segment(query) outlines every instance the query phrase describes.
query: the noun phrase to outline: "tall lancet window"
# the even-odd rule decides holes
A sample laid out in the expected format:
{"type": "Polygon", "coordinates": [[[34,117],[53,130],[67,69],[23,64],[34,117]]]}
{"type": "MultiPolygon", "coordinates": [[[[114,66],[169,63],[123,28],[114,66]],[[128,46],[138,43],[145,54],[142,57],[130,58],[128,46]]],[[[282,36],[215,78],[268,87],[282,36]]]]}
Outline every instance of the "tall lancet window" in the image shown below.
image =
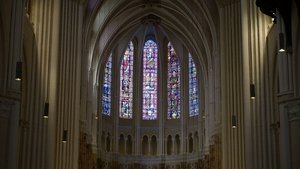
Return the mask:
{"type": "Polygon", "coordinates": [[[133,115],[132,107],[133,97],[133,53],[134,47],[132,42],[130,41],[125,52],[121,63],[120,74],[120,118],[131,119],[133,115]]]}
{"type": "Polygon", "coordinates": [[[169,41],[168,46],[168,119],[176,119],[180,118],[180,66],[179,59],[174,50],[173,46],[169,41]]]}
{"type": "Polygon", "coordinates": [[[149,40],[145,42],[143,50],[143,114],[142,116],[143,120],[153,120],[157,119],[157,80],[158,50],[157,45],[153,40],[149,40]]]}
{"type": "Polygon", "coordinates": [[[102,95],[102,114],[110,116],[111,114],[111,79],[112,61],[112,53],[109,57],[105,67],[104,74],[103,84],[102,95]]]}
{"type": "Polygon", "coordinates": [[[189,115],[190,117],[194,116],[199,115],[199,108],[198,93],[197,76],[196,67],[191,55],[190,53],[189,56],[189,115]]]}

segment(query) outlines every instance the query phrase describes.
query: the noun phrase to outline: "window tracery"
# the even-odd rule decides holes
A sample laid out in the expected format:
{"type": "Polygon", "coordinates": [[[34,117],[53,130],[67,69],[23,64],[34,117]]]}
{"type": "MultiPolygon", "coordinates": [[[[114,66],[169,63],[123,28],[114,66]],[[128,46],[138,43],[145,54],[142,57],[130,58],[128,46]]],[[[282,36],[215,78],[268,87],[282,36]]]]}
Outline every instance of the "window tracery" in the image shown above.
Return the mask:
{"type": "Polygon", "coordinates": [[[143,120],[156,120],[157,118],[157,70],[158,54],[158,50],[157,45],[153,40],[149,40],[145,42],[143,50],[143,108],[143,112],[142,116],[143,120]]]}
{"type": "Polygon", "coordinates": [[[179,119],[180,117],[180,92],[180,68],[179,59],[175,52],[175,51],[172,44],[169,41],[168,46],[168,89],[168,119],[179,119]]]}
{"type": "Polygon", "coordinates": [[[102,91],[102,114],[110,116],[111,114],[111,82],[112,62],[112,53],[109,57],[105,67],[104,74],[103,86],[102,91]]]}
{"type": "Polygon", "coordinates": [[[132,107],[133,99],[133,61],[134,57],[133,55],[134,47],[132,41],[130,41],[127,46],[127,48],[123,56],[123,58],[121,62],[120,75],[120,118],[131,119],[132,119],[133,113],[132,107]]]}

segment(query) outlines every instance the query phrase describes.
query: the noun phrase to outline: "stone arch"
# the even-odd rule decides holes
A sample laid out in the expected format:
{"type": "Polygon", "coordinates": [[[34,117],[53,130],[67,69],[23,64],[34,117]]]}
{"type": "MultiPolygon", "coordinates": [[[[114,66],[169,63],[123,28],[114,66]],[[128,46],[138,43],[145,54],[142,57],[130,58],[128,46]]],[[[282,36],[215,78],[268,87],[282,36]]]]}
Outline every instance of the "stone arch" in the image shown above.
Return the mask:
{"type": "Polygon", "coordinates": [[[154,134],[151,138],[151,145],[150,154],[153,156],[157,155],[157,140],[155,135],[154,134]]]}
{"type": "Polygon", "coordinates": [[[194,149],[197,153],[199,150],[199,136],[197,130],[194,134],[194,149]]]}
{"type": "Polygon", "coordinates": [[[194,144],[193,136],[192,133],[190,133],[188,139],[188,152],[191,153],[193,152],[194,147],[193,143],[194,144]]]}
{"type": "Polygon", "coordinates": [[[111,150],[111,140],[110,133],[108,133],[106,139],[106,152],[110,152],[111,150]]]}
{"type": "Polygon", "coordinates": [[[180,154],[180,146],[181,148],[180,137],[178,133],[175,137],[175,154],[180,154]]]}
{"type": "Polygon", "coordinates": [[[118,144],[119,152],[119,153],[124,154],[125,152],[125,139],[123,134],[120,134],[119,141],[119,146],[118,144]]]}
{"type": "Polygon", "coordinates": [[[105,141],[106,142],[105,136],[105,132],[103,131],[102,131],[101,140],[101,148],[104,152],[106,150],[105,145],[106,145],[105,141]]]}
{"type": "Polygon", "coordinates": [[[148,155],[149,153],[149,145],[148,136],[146,135],[144,135],[142,139],[142,155],[148,155]]]}
{"type": "Polygon", "coordinates": [[[167,140],[167,155],[172,155],[172,154],[173,150],[172,152],[173,148],[173,143],[172,136],[170,135],[168,135],[167,140]]]}
{"type": "MultiPolygon", "coordinates": [[[[218,49],[216,41],[217,37],[217,32],[215,31],[219,25],[211,18],[217,19],[220,17],[209,12],[210,8],[218,11],[215,1],[207,3],[191,2],[195,5],[187,4],[176,4],[177,6],[169,5],[173,7],[169,9],[168,10],[164,8],[167,4],[163,5],[164,10],[160,11],[155,11],[147,10],[140,13],[136,10],[129,14],[123,13],[118,16],[125,16],[129,15],[128,18],[124,18],[120,19],[114,16],[115,12],[126,11],[122,9],[124,5],[128,7],[128,10],[135,8],[140,8],[139,4],[129,3],[123,4],[120,2],[115,4],[114,0],[98,6],[95,9],[88,27],[91,30],[86,32],[92,35],[85,35],[87,46],[91,46],[89,54],[91,58],[91,67],[95,67],[99,63],[101,63],[101,57],[107,55],[107,51],[112,48],[111,45],[116,44],[119,38],[124,34],[133,34],[138,27],[142,18],[148,15],[157,15],[161,20],[161,24],[167,33],[180,36],[178,38],[183,40],[183,41],[194,56],[198,58],[205,57],[212,57],[212,51],[217,51],[218,49]],[[193,12],[196,5],[208,13],[206,14],[200,12],[198,15],[203,15],[205,19],[195,20],[195,23],[201,25],[207,25],[209,28],[202,29],[200,25],[193,32],[198,32],[194,35],[201,36],[197,38],[185,31],[190,31],[190,29],[186,29],[187,24],[192,26],[192,19],[184,19],[187,23],[183,24],[180,22],[181,12],[188,14],[186,15],[196,14],[193,12]],[[170,13],[173,9],[178,18],[170,17],[170,13]],[[110,13],[103,13],[102,8],[109,9],[110,13]],[[200,44],[195,41],[193,43],[193,39],[203,39],[200,44]],[[175,10],[172,8],[179,7],[184,8],[180,11],[175,10]],[[181,29],[175,30],[171,30],[175,27],[171,25],[176,25],[181,29]],[[206,45],[201,48],[197,49],[202,43],[206,43],[206,45]],[[204,50],[209,49],[206,54],[200,52],[204,50]],[[105,19],[100,19],[100,14],[102,14],[105,19]],[[114,29],[110,29],[108,28],[114,24],[114,29]],[[106,37],[101,38],[102,34],[106,37]],[[93,37],[89,41],[89,37],[93,37]],[[92,65],[94,62],[96,65],[92,65]]],[[[201,59],[200,64],[205,64],[198,66],[204,69],[203,75],[206,75],[207,67],[206,63],[212,63],[206,59],[201,59]]],[[[198,59],[195,59],[197,66],[199,63],[198,59]]]]}
{"type": "Polygon", "coordinates": [[[132,137],[133,136],[129,135],[127,136],[126,145],[126,153],[129,155],[133,154],[132,153],[133,144],[132,137]]]}

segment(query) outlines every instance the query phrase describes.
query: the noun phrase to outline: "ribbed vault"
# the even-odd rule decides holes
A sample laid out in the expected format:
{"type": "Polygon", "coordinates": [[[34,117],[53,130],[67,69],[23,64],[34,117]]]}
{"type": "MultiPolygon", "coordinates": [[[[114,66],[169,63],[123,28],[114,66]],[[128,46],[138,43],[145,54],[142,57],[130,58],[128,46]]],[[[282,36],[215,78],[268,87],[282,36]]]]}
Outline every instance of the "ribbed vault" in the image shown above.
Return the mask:
{"type": "Polygon", "coordinates": [[[86,15],[91,17],[87,25],[88,29],[85,39],[86,44],[89,48],[89,67],[97,69],[99,64],[101,65],[102,61],[106,59],[110,51],[124,36],[128,36],[129,40],[135,33],[137,31],[144,26],[145,22],[143,20],[149,16],[155,16],[160,19],[156,24],[168,35],[174,36],[182,41],[186,48],[190,51],[192,55],[198,58],[194,61],[201,65],[202,70],[205,75],[209,67],[213,66],[212,62],[213,58],[212,57],[218,50],[218,46],[216,42],[218,37],[218,27],[219,17],[216,5],[214,1],[201,1],[197,0],[183,1],[159,0],[140,0],[126,1],[112,0],[102,1],[98,1],[90,4],[94,4],[93,10],[90,15],[86,15]]]}

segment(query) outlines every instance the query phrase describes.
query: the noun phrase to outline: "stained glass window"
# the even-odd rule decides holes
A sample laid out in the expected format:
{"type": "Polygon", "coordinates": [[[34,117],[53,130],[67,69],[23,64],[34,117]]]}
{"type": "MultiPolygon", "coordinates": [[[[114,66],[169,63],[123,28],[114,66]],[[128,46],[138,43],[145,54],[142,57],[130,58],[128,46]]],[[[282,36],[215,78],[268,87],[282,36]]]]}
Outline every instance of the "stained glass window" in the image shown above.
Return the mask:
{"type": "Polygon", "coordinates": [[[177,56],[171,43],[169,41],[168,46],[168,119],[176,119],[180,118],[180,68],[179,59],[177,56]]]}
{"type": "Polygon", "coordinates": [[[102,91],[102,114],[110,116],[111,114],[111,79],[112,61],[112,55],[110,55],[106,64],[104,72],[103,86],[102,91]]]}
{"type": "Polygon", "coordinates": [[[158,54],[158,50],[157,45],[153,40],[149,40],[145,42],[143,50],[143,114],[142,116],[143,120],[155,120],[157,117],[157,68],[158,62],[157,64],[158,54]]]}
{"type": "Polygon", "coordinates": [[[199,105],[198,96],[198,91],[197,78],[197,74],[195,64],[193,60],[191,55],[189,53],[189,115],[190,117],[193,116],[199,115],[199,108],[198,103],[199,105]]]}
{"type": "Polygon", "coordinates": [[[120,118],[131,119],[132,117],[133,112],[132,110],[133,90],[133,51],[134,47],[132,42],[130,41],[125,52],[121,63],[120,74],[120,118]]]}

